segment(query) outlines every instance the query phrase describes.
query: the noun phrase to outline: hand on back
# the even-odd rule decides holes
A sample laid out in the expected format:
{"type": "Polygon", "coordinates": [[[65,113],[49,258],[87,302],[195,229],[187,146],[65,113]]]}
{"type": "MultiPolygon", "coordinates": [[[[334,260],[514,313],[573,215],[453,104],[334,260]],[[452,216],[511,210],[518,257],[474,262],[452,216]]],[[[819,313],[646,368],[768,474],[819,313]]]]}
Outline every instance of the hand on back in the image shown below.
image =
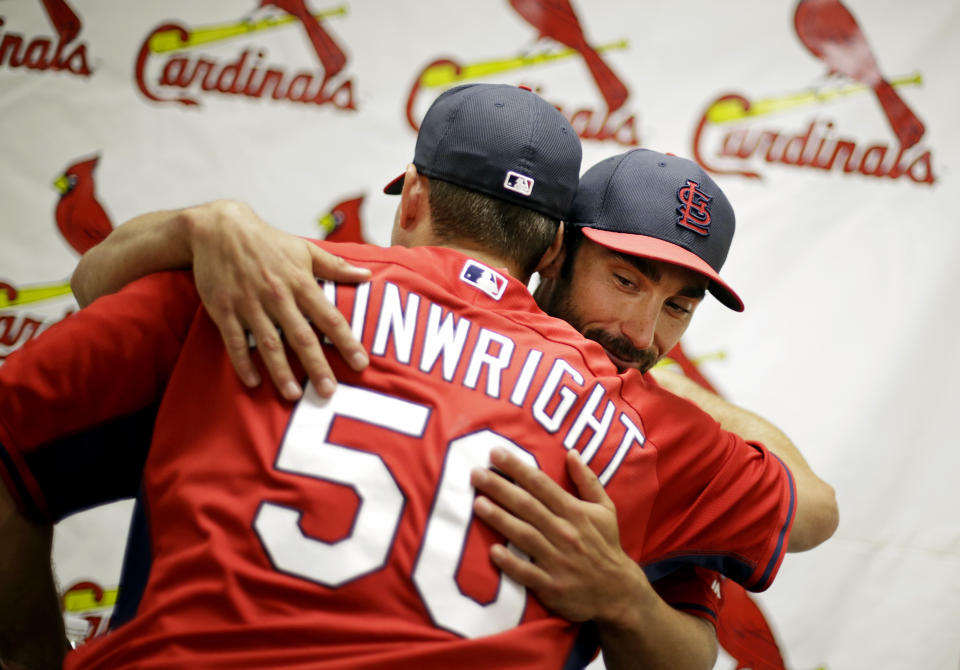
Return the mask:
{"type": "Polygon", "coordinates": [[[325,296],[316,279],[351,282],[362,281],[370,275],[366,269],[355,267],[306,240],[268,226],[245,204],[234,201],[216,201],[187,211],[192,222],[190,238],[197,289],[208,312],[220,330],[233,366],[244,383],[251,387],[260,384],[260,374],[251,357],[247,333],[252,335],[272,381],[288,400],[297,400],[303,392],[291,369],[284,346],[284,339],[299,359],[310,380],[322,396],[329,396],[335,388],[335,378],[319,341],[324,333],[352,368],[360,371],[368,364],[368,358],[342,315],[325,296]]]}

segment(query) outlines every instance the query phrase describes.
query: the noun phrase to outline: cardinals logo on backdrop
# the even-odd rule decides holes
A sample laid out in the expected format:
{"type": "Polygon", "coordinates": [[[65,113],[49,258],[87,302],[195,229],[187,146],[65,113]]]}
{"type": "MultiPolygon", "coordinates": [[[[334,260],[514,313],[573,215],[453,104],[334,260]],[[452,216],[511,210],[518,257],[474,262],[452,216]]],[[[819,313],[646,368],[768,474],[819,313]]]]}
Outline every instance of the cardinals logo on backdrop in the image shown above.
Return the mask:
{"type": "Polygon", "coordinates": [[[73,162],[53,183],[60,195],[55,212],[56,225],[63,237],[77,253],[81,255],[107,237],[114,228],[106,212],[97,199],[94,188],[94,179],[93,172],[99,160],[99,155],[73,162]]]}
{"type": "Polygon", "coordinates": [[[360,209],[363,202],[364,196],[360,196],[337,203],[330,211],[317,219],[317,223],[324,234],[324,239],[335,242],[368,243],[363,234],[363,228],[360,213],[360,209]]]}
{"type": "MultiPolygon", "coordinates": [[[[46,323],[45,318],[37,318],[28,314],[8,313],[0,311],[0,364],[11,353],[21,346],[25,342],[35,337],[50,324],[46,323]]],[[[0,281],[0,305],[6,304],[15,304],[23,292],[10,284],[0,281]]],[[[1,305],[0,310],[5,309],[1,305]]]]}
{"type": "Polygon", "coordinates": [[[167,23],[156,27],[144,38],[137,56],[135,76],[139,90],[148,99],[157,103],[177,103],[189,106],[200,105],[200,95],[210,94],[282,101],[311,105],[331,105],[338,109],[356,110],[352,79],[341,76],[348,60],[344,49],[329,29],[327,20],[347,13],[344,5],[316,12],[308,8],[308,0],[254,0],[256,4],[251,14],[238,20],[209,25],[187,27],[178,23],[167,23]],[[311,57],[320,68],[290,72],[286,67],[268,62],[267,47],[250,44],[255,40],[276,39],[274,32],[298,29],[301,33],[311,57]],[[235,49],[236,40],[241,40],[242,48],[235,49]]]}
{"type": "MultiPolygon", "coordinates": [[[[100,156],[92,156],[73,161],[53,183],[60,195],[54,213],[56,226],[62,236],[79,256],[106,237],[113,229],[110,219],[95,195],[94,171],[100,156]]],[[[43,314],[35,308],[72,294],[69,281],[63,280],[34,285],[19,286],[0,277],[0,363],[8,355],[51,325],[73,313],[75,306],[71,303],[63,313],[43,314]],[[20,309],[28,305],[29,313],[20,309]]]]}
{"type": "Polygon", "coordinates": [[[111,615],[119,592],[117,588],[104,589],[99,583],[91,581],[80,581],[73,584],[62,593],[61,600],[67,638],[77,646],[107,632],[111,615]]]}
{"type": "Polygon", "coordinates": [[[87,77],[93,74],[88,62],[86,43],[75,41],[82,28],[82,21],[66,0],[42,0],[42,7],[51,25],[57,34],[56,38],[45,36],[28,36],[14,31],[5,25],[5,20],[0,16],[0,68],[16,69],[20,68],[37,71],[62,71],[75,75],[87,77]]]}
{"type": "Polygon", "coordinates": [[[68,307],[52,314],[42,314],[36,307],[41,304],[71,294],[69,281],[64,281],[34,285],[17,286],[0,278],[0,364],[11,353],[55,323],[67,317],[75,311],[75,306],[72,302],[68,307]],[[29,305],[29,311],[24,311],[19,308],[29,305]]]}
{"type": "Polygon", "coordinates": [[[584,84],[596,91],[596,96],[602,107],[598,109],[567,104],[552,100],[544,86],[532,84],[518,77],[509,83],[524,84],[551,101],[567,118],[582,139],[601,141],[609,140],[624,146],[639,146],[636,116],[624,107],[630,96],[628,88],[603,57],[606,52],[627,48],[627,42],[623,40],[598,46],[591,45],[585,36],[582,22],[569,0],[507,0],[517,17],[534,29],[536,41],[546,49],[513,57],[462,63],[446,58],[431,62],[419,72],[408,95],[406,106],[406,118],[413,129],[418,130],[421,113],[442,91],[456,85],[513,75],[541,65],[558,61],[581,62],[585,65],[584,84]]]}
{"type": "MultiPolygon", "coordinates": [[[[810,54],[812,63],[828,76],[830,86],[783,96],[752,100],[738,94],[726,94],[714,100],[699,120],[693,136],[693,155],[707,169],[719,174],[734,174],[752,178],[762,177],[756,165],[762,163],[859,175],[872,178],[907,179],[916,183],[935,184],[930,150],[921,144],[926,127],[902,95],[906,87],[923,84],[919,73],[890,79],[883,73],[866,37],[868,26],[862,26],[841,0],[799,0],[794,7],[793,23],[800,45],[810,54]],[[826,106],[843,101],[849,105],[865,97],[873,100],[874,118],[865,119],[863,114],[848,113],[842,131],[839,122],[819,115],[804,120],[797,126],[782,128],[761,127],[757,120],[776,113],[785,113],[811,106],[826,106]],[[858,128],[870,123],[890,135],[890,140],[857,139],[851,128],[853,117],[858,128]]],[[[897,46],[883,44],[884,52],[897,46]]]]}

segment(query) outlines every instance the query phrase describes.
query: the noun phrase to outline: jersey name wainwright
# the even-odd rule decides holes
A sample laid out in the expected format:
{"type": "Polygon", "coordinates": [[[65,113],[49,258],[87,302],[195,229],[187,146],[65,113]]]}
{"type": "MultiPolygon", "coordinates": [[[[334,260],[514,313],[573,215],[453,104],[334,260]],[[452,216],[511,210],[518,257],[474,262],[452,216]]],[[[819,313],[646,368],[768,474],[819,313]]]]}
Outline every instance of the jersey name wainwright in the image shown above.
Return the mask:
{"type": "MultiPolygon", "coordinates": [[[[584,374],[562,357],[545,360],[543,351],[531,348],[526,356],[516,355],[517,345],[511,337],[485,327],[479,327],[466,317],[460,317],[414,292],[406,292],[405,302],[399,286],[385,281],[380,305],[371,304],[369,283],[357,285],[349,317],[353,334],[365,343],[372,334],[371,355],[389,358],[429,375],[438,367],[443,381],[479,391],[495,400],[505,399],[515,406],[526,408],[545,433],[554,435],[563,427],[573,408],[586,398],[569,424],[562,443],[568,449],[578,448],[585,463],[590,463],[608,436],[618,440],[618,448],[598,476],[606,486],[633,445],[643,446],[645,438],[639,423],[612,402],[602,383],[584,386],[584,374]]],[[[330,301],[337,305],[337,284],[325,281],[324,291],[330,301]]]]}

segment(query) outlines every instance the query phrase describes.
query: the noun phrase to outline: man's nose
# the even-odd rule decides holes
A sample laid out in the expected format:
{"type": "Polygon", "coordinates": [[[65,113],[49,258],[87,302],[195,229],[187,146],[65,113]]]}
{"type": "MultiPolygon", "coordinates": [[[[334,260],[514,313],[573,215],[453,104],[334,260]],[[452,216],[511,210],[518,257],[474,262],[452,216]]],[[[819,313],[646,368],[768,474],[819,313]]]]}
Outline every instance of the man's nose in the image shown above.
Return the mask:
{"type": "Polygon", "coordinates": [[[623,312],[621,324],[621,331],[631,342],[636,349],[646,349],[652,346],[655,338],[657,323],[660,311],[656,301],[650,300],[643,300],[631,305],[623,312]]]}

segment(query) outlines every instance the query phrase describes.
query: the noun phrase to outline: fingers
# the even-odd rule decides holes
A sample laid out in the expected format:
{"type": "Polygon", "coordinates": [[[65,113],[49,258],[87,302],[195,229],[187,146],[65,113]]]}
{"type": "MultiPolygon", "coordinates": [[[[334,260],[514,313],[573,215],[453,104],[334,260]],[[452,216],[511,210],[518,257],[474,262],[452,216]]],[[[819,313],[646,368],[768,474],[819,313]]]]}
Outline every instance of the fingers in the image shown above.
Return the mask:
{"type": "Polygon", "coordinates": [[[352,265],[345,260],[326,251],[314,244],[310,244],[313,273],[315,277],[343,282],[359,282],[369,280],[372,273],[369,269],[352,265]]]}
{"type": "Polygon", "coordinates": [[[287,359],[287,355],[281,334],[271,318],[257,304],[254,308],[247,310],[245,317],[248,329],[252,333],[258,351],[273,383],[286,400],[295,401],[302,395],[302,389],[294,376],[287,359]]]}
{"type": "Polygon", "coordinates": [[[477,480],[478,488],[485,487],[495,492],[491,496],[498,504],[483,496],[478,496],[474,502],[474,510],[477,517],[503,536],[520,551],[540,561],[551,549],[550,544],[541,532],[533,525],[520,516],[510,513],[510,509],[504,501],[505,495],[501,492],[496,491],[496,486],[503,486],[494,480],[500,479],[509,487],[513,485],[491,472],[486,475],[491,481],[484,482],[481,474],[477,480]]]}
{"type": "MultiPolygon", "coordinates": [[[[334,373],[321,346],[320,337],[296,305],[292,299],[277,304],[272,311],[272,320],[279,324],[283,336],[302,365],[314,387],[322,397],[329,397],[337,387],[334,373]]],[[[283,361],[286,365],[286,355],[284,351],[283,361]]],[[[269,368],[271,362],[267,362],[269,368]]]]}
{"type": "MultiPolygon", "coordinates": [[[[530,497],[504,478],[488,470],[478,469],[471,472],[471,481],[478,490],[489,493],[497,503],[483,496],[478,496],[473,503],[476,517],[506,538],[509,543],[524,555],[520,555],[497,543],[491,547],[490,556],[494,564],[503,572],[521,584],[536,591],[549,582],[549,575],[532,563],[528,557],[532,557],[537,562],[543,562],[552,549],[551,545],[537,528],[521,518],[509,512],[503,507],[508,499],[512,499],[509,509],[518,509],[517,499],[523,496],[530,497]]],[[[527,504],[535,506],[540,504],[531,498],[527,504]]]]}
{"type": "Polygon", "coordinates": [[[578,451],[573,449],[568,451],[566,459],[567,471],[575,485],[580,499],[613,508],[613,504],[595,473],[583,462],[578,451]]]}
{"type": "Polygon", "coordinates": [[[527,466],[502,450],[495,449],[490,459],[508,479],[484,468],[476,468],[471,473],[471,484],[490,500],[478,498],[475,505],[477,515],[526,553],[539,560],[547,558],[556,547],[567,548],[578,543],[578,532],[569,519],[579,519],[583,515],[576,509],[580,502],[538,470],[527,466]]]}
{"type": "Polygon", "coordinates": [[[260,375],[249,354],[249,345],[247,335],[240,323],[234,318],[222,319],[218,320],[211,312],[211,317],[215,322],[220,332],[231,363],[240,379],[247,387],[254,388],[261,383],[260,375]]]}
{"type": "Polygon", "coordinates": [[[321,249],[311,242],[269,227],[245,204],[225,201],[213,204],[215,216],[202,219],[191,239],[194,271],[200,296],[224,337],[233,366],[245,384],[255,386],[260,380],[248,349],[244,331],[252,333],[270,378],[285,398],[296,401],[303,392],[291,369],[284,346],[284,340],[302,365],[311,383],[322,397],[329,397],[335,389],[336,380],[320,339],[324,333],[352,368],[360,372],[370,360],[344,318],[323,292],[315,277],[341,282],[369,280],[370,270],[353,266],[342,259],[321,249]]]}
{"type": "Polygon", "coordinates": [[[538,468],[528,465],[506,450],[501,448],[495,448],[491,451],[490,458],[491,464],[515,482],[520,487],[545,505],[547,509],[556,514],[563,514],[568,508],[570,503],[577,501],[574,497],[538,468]]]}
{"type": "Polygon", "coordinates": [[[306,280],[262,278],[270,287],[270,291],[255,298],[237,299],[222,306],[218,314],[211,313],[221,330],[235,369],[248,386],[255,386],[259,380],[249,354],[248,345],[240,324],[244,324],[252,334],[271,380],[286,399],[294,401],[300,397],[302,390],[291,369],[284,346],[285,339],[303,367],[310,381],[322,397],[329,397],[336,389],[336,378],[322,347],[317,329],[327,333],[351,367],[359,371],[369,363],[368,356],[354,336],[347,322],[311,277],[306,280]]]}
{"type": "Polygon", "coordinates": [[[536,592],[546,589],[551,581],[550,577],[546,572],[530,561],[528,557],[499,544],[491,546],[490,557],[495,566],[502,572],[523,586],[536,592]]]}
{"type": "MultiPolygon", "coordinates": [[[[255,300],[247,300],[239,304],[226,300],[220,301],[208,300],[207,310],[219,330],[232,365],[243,383],[250,388],[258,386],[261,382],[260,374],[250,355],[251,349],[248,332],[252,337],[270,378],[286,400],[295,401],[302,395],[302,390],[290,367],[281,335],[273,319],[264,311],[262,303],[255,300]]],[[[314,374],[314,384],[322,395],[329,395],[334,390],[321,385],[324,378],[329,379],[334,378],[325,359],[318,363],[309,349],[309,343],[303,335],[304,328],[313,340],[315,349],[319,351],[316,335],[295,308],[284,308],[283,301],[275,301],[274,310],[284,315],[276,321],[284,324],[293,333],[298,333],[291,342],[291,346],[301,358],[311,361],[314,374]]],[[[293,304],[288,298],[287,304],[293,304]]]]}
{"type": "Polygon", "coordinates": [[[471,473],[471,482],[478,492],[488,497],[499,510],[476,509],[478,516],[491,522],[495,528],[524,551],[533,556],[544,555],[546,544],[562,552],[577,551],[584,543],[609,542],[619,545],[615,507],[592,471],[580,461],[578,453],[572,452],[567,453],[567,468],[583,500],[567,491],[540,470],[525,463],[504,449],[496,448],[491,451],[490,461],[504,477],[484,468],[474,469],[471,473]],[[542,545],[527,537],[534,531],[541,535],[546,543],[542,545]],[[499,515],[514,517],[517,523],[499,515]]]}
{"type": "MultiPolygon", "coordinates": [[[[320,288],[316,281],[311,281],[306,284],[298,287],[296,293],[297,303],[319,331],[324,334],[337,349],[346,362],[356,371],[362,371],[369,363],[368,355],[354,335],[342,313],[334,306],[320,288]]],[[[327,252],[313,244],[309,244],[314,276],[321,279],[345,282],[355,282],[368,280],[371,274],[369,269],[351,265],[341,258],[327,252]]]]}
{"type": "MultiPolygon", "coordinates": [[[[344,316],[330,301],[316,281],[311,278],[307,281],[296,285],[293,290],[297,307],[308,318],[314,327],[334,345],[351,368],[361,372],[369,363],[369,358],[361,343],[357,340],[344,316]]],[[[308,332],[299,328],[307,323],[301,319],[302,323],[298,324],[297,336],[309,345],[311,354],[323,357],[318,338],[312,329],[308,332]]],[[[300,355],[300,359],[312,380],[314,376],[314,363],[300,355]]]]}
{"type": "MultiPolygon", "coordinates": [[[[265,306],[268,314],[278,324],[313,385],[322,397],[329,397],[336,388],[335,376],[321,345],[319,332],[328,338],[351,368],[359,372],[369,364],[369,357],[353,333],[345,318],[324,293],[314,276],[335,281],[362,281],[370,277],[369,269],[354,266],[307,241],[299,240],[309,252],[313,274],[299,273],[290,275],[275,288],[276,300],[265,306]]],[[[272,376],[286,377],[287,361],[272,357],[266,362],[272,376]]]]}

